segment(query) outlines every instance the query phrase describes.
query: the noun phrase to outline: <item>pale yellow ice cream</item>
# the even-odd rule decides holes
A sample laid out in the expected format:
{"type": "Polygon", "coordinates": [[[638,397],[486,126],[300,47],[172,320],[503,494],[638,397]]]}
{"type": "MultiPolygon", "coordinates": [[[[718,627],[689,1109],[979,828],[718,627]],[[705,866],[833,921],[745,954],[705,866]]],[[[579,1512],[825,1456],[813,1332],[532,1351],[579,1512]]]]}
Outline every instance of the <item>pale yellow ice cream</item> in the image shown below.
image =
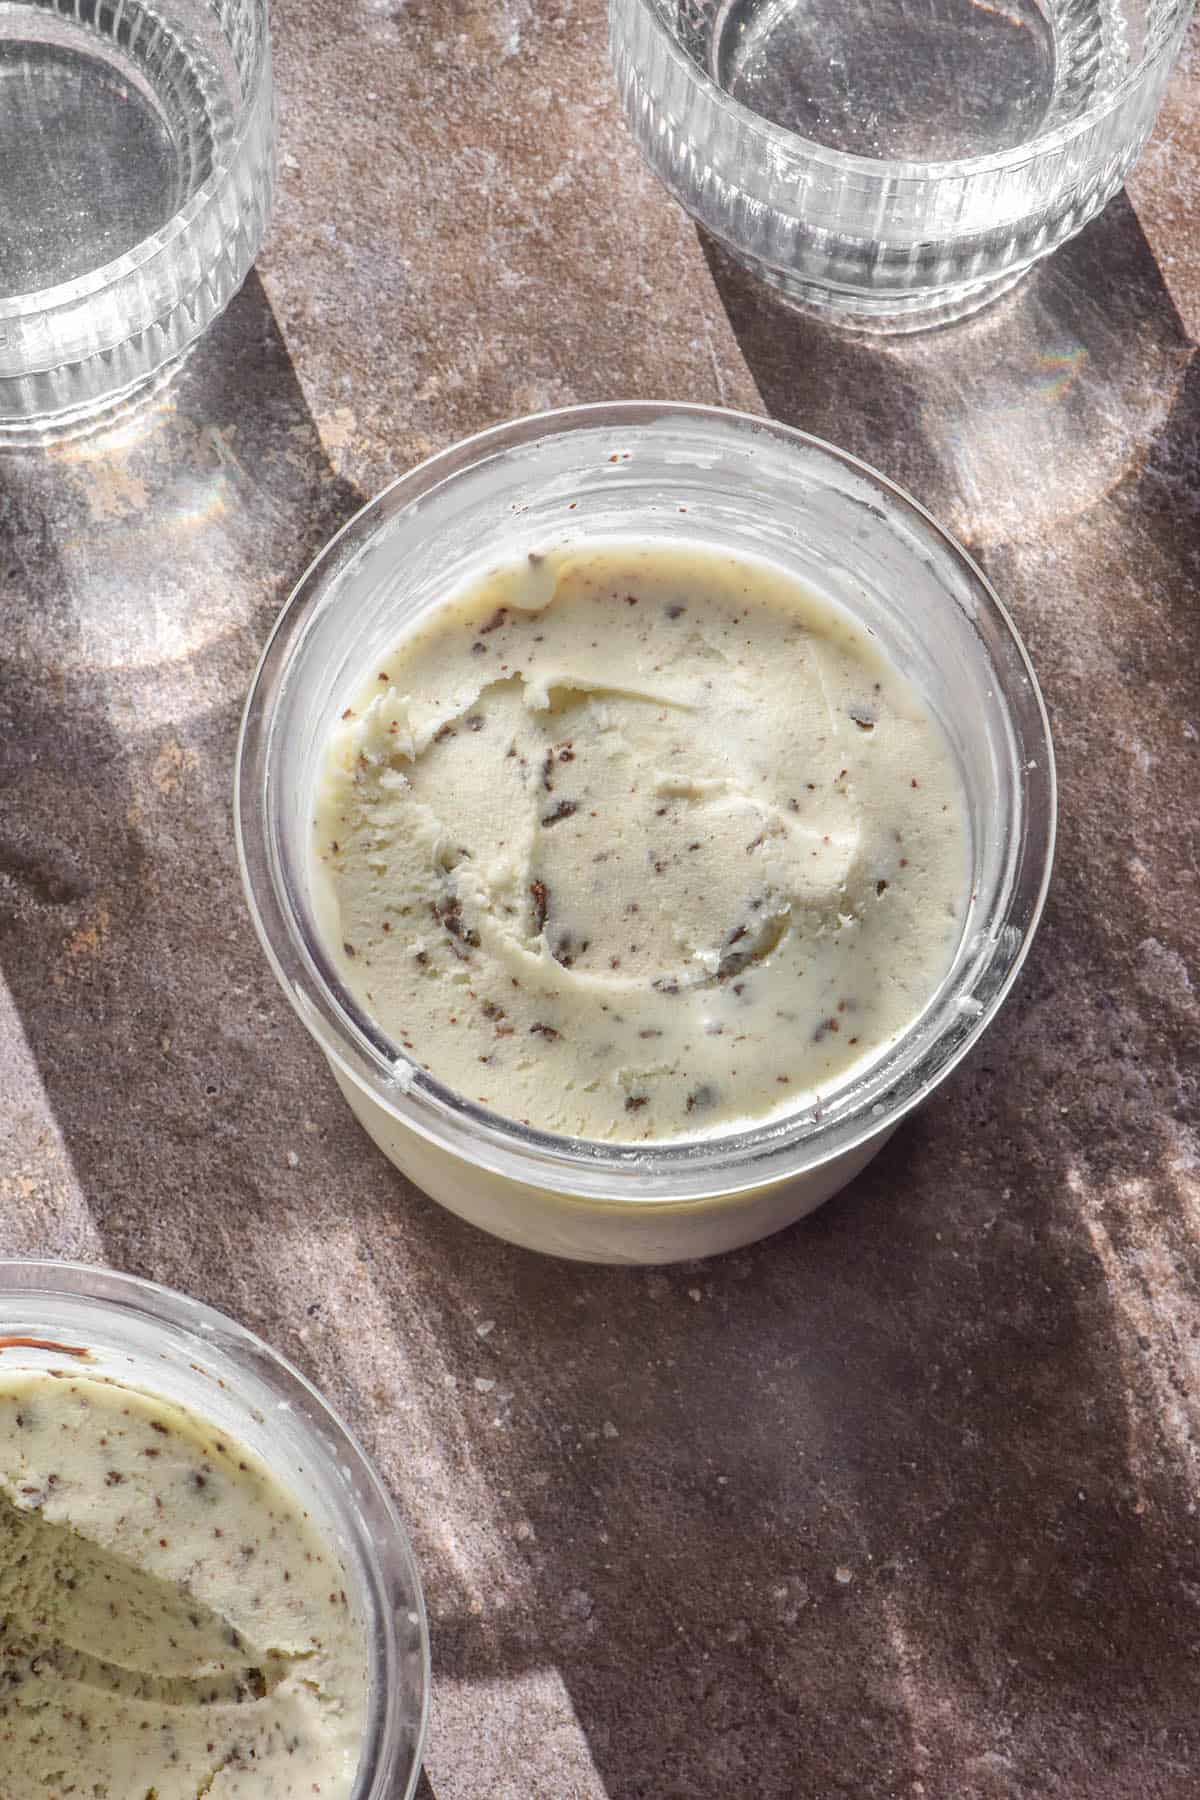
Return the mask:
{"type": "Polygon", "coordinates": [[[940,725],[864,627],[771,564],[706,549],[630,541],[554,550],[487,572],[384,656],[345,711],[330,742],[315,809],[314,864],[319,915],[342,976],[362,1005],[415,1061],[470,1099],[541,1128],[596,1139],[631,1140],[708,1134],[826,1091],[907,1028],[937,990],[960,935],[969,889],[969,846],[962,778],[940,725]]]}
{"type": "Polygon", "coordinates": [[[4,1800],[199,1800],[291,1800],[300,1795],[345,1800],[352,1790],[364,1730],[366,1645],[346,1599],[344,1571],[299,1504],[252,1453],[173,1403],[83,1373],[12,1373],[0,1370],[0,1793],[4,1800]]]}

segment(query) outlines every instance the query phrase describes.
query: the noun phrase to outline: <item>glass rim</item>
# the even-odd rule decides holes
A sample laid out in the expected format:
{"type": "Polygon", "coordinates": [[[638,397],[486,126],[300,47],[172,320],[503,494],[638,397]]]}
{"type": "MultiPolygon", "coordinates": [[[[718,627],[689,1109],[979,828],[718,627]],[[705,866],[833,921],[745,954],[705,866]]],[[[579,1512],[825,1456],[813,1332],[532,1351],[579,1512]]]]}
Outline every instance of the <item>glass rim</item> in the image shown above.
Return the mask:
{"type": "Polygon", "coordinates": [[[169,249],[191,229],[228,180],[251,125],[254,108],[271,73],[271,46],[267,0],[253,0],[262,16],[262,43],[239,110],[236,126],[209,175],[169,220],[125,251],[81,275],[50,286],[0,298],[0,321],[12,322],[83,302],[117,285],[169,249]]]}
{"type": "MultiPolygon", "coordinates": [[[[359,1547],[371,1551],[367,1560],[372,1585],[378,1587],[384,1554],[400,1559],[409,1590],[406,1605],[415,1618],[421,1663],[421,1709],[413,1733],[413,1764],[401,1800],[411,1800],[420,1779],[431,1705],[432,1672],[430,1631],[419,1566],[398,1508],[373,1461],[341,1414],[292,1360],[239,1320],[177,1288],[104,1265],[42,1256],[1,1255],[0,1260],[0,1319],[9,1296],[60,1298],[95,1305],[117,1315],[131,1313],[207,1345],[205,1330],[223,1335],[265,1362],[284,1388],[298,1389],[337,1445],[337,1453],[382,1512],[388,1535],[385,1542],[363,1523],[356,1528],[359,1547]]],[[[373,1693],[368,1713],[365,1750],[386,1746],[394,1695],[387,1665],[395,1650],[380,1669],[371,1668],[373,1693]]],[[[352,1800],[387,1800],[377,1786],[375,1769],[360,1767],[355,1776],[352,1800]]],[[[331,1454],[315,1432],[311,1434],[311,1461],[330,1465],[331,1454]]],[[[388,1612],[378,1591],[374,1598],[381,1615],[388,1612]]]]}
{"type": "MultiPolygon", "coordinates": [[[[592,1206],[695,1207],[811,1172],[890,1130],[948,1076],[991,1023],[1020,972],[1040,919],[1051,875],[1056,825],[1056,778],[1048,719],[1035,672],[1010,615],[971,556],[909,493],[860,459],[806,432],[764,417],[703,404],[635,400],[593,403],[533,414],[482,430],[436,453],[393,481],[349,519],[307,568],[275,620],[249,689],[235,758],[234,817],[238,858],[252,923],[284,993],[330,1062],[386,1112],[430,1143],[492,1173],[523,1180],[592,1206]],[[1026,710],[1036,745],[1034,765],[1021,776],[1044,797],[1042,834],[1023,858],[1024,839],[1005,859],[1006,870],[1033,861],[1035,876],[1020,893],[1014,880],[1006,910],[1020,898],[1025,916],[1015,944],[998,928],[986,964],[1004,969],[999,985],[961,1027],[958,1044],[910,1092],[885,1104],[891,1060],[912,1045],[936,998],[888,1048],[827,1098],[711,1138],[622,1142],[568,1137],[527,1125],[470,1100],[418,1065],[366,1014],[342,982],[314,924],[306,925],[275,838],[269,766],[276,706],[311,622],[347,567],[396,513],[497,453],[593,427],[619,429],[669,422],[672,418],[729,425],[803,448],[869,479],[889,506],[913,517],[962,571],[1018,658],[1028,689],[1026,710]],[[847,1113],[848,1099],[865,1080],[880,1097],[872,1108],[861,1095],[847,1113]],[[651,1180],[663,1181],[670,1192],[647,1192],[651,1180]],[[825,1121],[834,1106],[843,1110],[832,1126],[825,1121]]],[[[915,1061],[919,1068],[946,1035],[943,1025],[915,1061]]],[[[1009,714],[1015,709],[1012,686],[999,680],[1009,714]]]]}
{"type": "Polygon", "coordinates": [[[1116,110],[1160,62],[1181,26],[1185,26],[1195,0],[1170,0],[1172,11],[1169,24],[1163,26],[1135,66],[1100,100],[1075,118],[1008,149],[954,159],[923,160],[878,158],[837,150],[773,122],[730,95],[702,67],[685,54],[660,13],[655,0],[608,0],[610,38],[621,11],[632,7],[642,12],[661,39],[673,62],[693,85],[704,92],[716,109],[730,113],[749,131],[774,148],[789,149],[818,166],[871,177],[875,182],[902,181],[933,183],[945,180],[986,175],[1020,167],[1066,147],[1116,110]]]}

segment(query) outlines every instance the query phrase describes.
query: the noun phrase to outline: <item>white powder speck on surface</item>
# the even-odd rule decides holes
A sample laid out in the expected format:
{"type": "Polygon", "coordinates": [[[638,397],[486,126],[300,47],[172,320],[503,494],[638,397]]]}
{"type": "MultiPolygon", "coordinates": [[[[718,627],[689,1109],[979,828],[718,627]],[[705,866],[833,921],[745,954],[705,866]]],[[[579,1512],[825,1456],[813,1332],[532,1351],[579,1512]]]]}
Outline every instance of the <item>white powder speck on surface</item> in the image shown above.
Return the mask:
{"type": "Polygon", "coordinates": [[[591,1596],[584,1590],[576,1588],[568,1591],[564,1598],[561,1608],[562,1615],[567,1618],[584,1621],[590,1618],[593,1610],[593,1602],[591,1596]]]}

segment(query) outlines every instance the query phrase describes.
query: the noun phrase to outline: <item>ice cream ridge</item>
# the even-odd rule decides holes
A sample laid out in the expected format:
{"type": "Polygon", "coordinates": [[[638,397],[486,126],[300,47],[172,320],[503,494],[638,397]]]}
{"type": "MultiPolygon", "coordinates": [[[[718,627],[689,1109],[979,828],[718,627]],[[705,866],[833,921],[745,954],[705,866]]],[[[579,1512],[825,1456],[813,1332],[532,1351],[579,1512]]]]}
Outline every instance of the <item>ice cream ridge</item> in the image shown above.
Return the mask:
{"type": "Polygon", "coordinates": [[[300,1794],[343,1800],[352,1793],[363,1734],[367,1655],[361,1627],[350,1614],[341,1564],[298,1502],[251,1452],[176,1404],[78,1370],[6,1374],[0,1362],[0,1792],[6,1800],[59,1800],[83,1795],[111,1800],[292,1800],[300,1794]]]}
{"type": "Polygon", "coordinates": [[[403,1052],[465,1098],[544,1130],[598,1141],[705,1136],[759,1120],[827,1091],[893,1041],[928,1004],[948,969],[968,911],[970,837],[959,766],[938,720],[866,626],[773,563],[697,543],[596,540],[533,553],[483,572],[416,624],[370,671],[332,732],[314,804],[313,867],[318,920],[345,985],[403,1052]]]}

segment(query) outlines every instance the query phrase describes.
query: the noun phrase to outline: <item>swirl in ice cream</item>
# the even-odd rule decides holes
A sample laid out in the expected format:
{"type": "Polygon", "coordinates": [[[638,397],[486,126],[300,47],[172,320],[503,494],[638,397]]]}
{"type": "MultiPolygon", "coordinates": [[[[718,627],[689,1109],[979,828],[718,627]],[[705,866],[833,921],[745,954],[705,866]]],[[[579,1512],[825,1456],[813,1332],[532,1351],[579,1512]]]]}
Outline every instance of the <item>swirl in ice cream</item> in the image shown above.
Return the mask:
{"type": "Polygon", "coordinates": [[[441,605],[379,662],[344,712],[329,743],[315,808],[314,861],[319,914],[343,979],[364,1008],[416,1062],[467,1097],[546,1130],[607,1141],[691,1136],[757,1119],[828,1089],[910,1026],[945,975],[962,927],[969,885],[967,808],[957,763],[939,722],[866,627],[771,563],[696,544],[595,541],[493,568],[441,605]]]}

